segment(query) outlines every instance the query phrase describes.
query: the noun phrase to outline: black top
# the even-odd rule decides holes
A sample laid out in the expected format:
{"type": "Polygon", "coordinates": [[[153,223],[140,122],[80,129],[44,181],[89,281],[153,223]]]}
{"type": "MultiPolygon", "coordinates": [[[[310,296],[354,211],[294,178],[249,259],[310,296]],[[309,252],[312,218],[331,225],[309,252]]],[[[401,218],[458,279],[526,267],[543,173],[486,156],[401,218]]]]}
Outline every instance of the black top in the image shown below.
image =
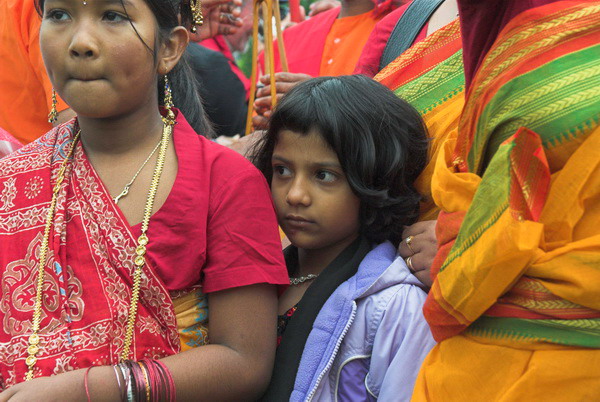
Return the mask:
{"type": "Polygon", "coordinates": [[[230,136],[237,134],[243,134],[245,130],[245,122],[247,111],[246,94],[244,86],[236,74],[232,71],[227,58],[223,54],[191,42],[186,50],[192,68],[200,85],[200,91],[205,109],[209,119],[213,123],[216,134],[230,136]]]}
{"type": "MultiPolygon", "coordinates": [[[[359,237],[333,260],[311,284],[298,304],[297,309],[287,324],[276,353],[275,364],[270,384],[261,401],[288,401],[294,385],[297,372],[306,341],[311,331],[314,322],[323,305],[335,290],[344,282],[355,275],[361,262],[372,247],[369,241],[363,237],[359,237]]],[[[283,251],[288,271],[292,276],[297,270],[298,264],[298,251],[296,247],[290,246],[283,251]]]]}

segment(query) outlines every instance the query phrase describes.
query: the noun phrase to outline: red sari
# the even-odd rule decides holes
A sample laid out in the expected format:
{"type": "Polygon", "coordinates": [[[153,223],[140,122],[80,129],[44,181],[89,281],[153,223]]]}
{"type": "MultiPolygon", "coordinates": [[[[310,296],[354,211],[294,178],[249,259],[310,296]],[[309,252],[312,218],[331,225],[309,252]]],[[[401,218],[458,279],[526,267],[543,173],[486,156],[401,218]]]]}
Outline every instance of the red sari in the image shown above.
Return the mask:
{"type": "MultiPolygon", "coordinates": [[[[179,166],[176,180],[166,202],[150,219],[147,263],[142,275],[140,300],[131,358],[159,358],[180,352],[182,346],[172,298],[202,290],[208,292],[257,283],[283,284],[288,281],[281,252],[276,224],[268,187],[259,172],[240,156],[197,135],[180,114],[173,134],[179,166]],[[252,195],[240,197],[244,189],[252,195]]],[[[59,194],[50,242],[44,289],[42,321],[40,326],[41,348],[35,368],[35,376],[47,376],[85,367],[117,363],[122,350],[132,286],[133,258],[139,226],[130,227],[86,157],[82,144],[78,142],[59,194]]],[[[38,262],[46,216],[58,170],[71,146],[78,125],[72,121],[53,130],[40,139],[0,161],[0,249],[2,326],[0,330],[0,385],[2,389],[22,381],[27,368],[25,364],[33,310],[38,262]]]]}

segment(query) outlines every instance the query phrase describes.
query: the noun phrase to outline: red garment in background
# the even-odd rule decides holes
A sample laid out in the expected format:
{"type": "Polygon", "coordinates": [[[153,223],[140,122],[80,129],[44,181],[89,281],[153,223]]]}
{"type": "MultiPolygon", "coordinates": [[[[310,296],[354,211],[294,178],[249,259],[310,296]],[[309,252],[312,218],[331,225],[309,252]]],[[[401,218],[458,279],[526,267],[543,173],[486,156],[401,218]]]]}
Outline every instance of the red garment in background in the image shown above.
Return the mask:
{"type": "Polygon", "coordinates": [[[221,53],[228,59],[231,69],[236,75],[240,80],[244,86],[246,93],[246,101],[249,97],[250,85],[250,80],[242,71],[238,66],[235,61],[235,59],[231,50],[225,39],[221,34],[212,38],[206,39],[197,43],[207,48],[221,53]]]}
{"type": "MultiPolygon", "coordinates": [[[[326,39],[329,32],[333,24],[338,17],[341,8],[339,7],[323,12],[296,25],[285,30],[283,35],[289,71],[293,73],[303,73],[315,77],[319,76],[321,62],[326,39]]],[[[275,67],[275,72],[282,71],[279,59],[279,52],[276,39],[274,43],[275,67]]],[[[258,62],[259,66],[259,75],[268,74],[265,70],[264,57],[264,52],[260,53],[258,62]]]]}
{"type": "Polygon", "coordinates": [[[322,55],[319,76],[336,76],[352,74],[360,57],[363,48],[380,17],[375,17],[373,12],[369,11],[358,15],[339,18],[335,20],[326,38],[322,55]]]}
{"type": "MultiPolygon", "coordinates": [[[[363,74],[372,78],[379,72],[381,58],[388,40],[398,21],[403,15],[409,4],[406,4],[401,7],[391,12],[376,24],[363,49],[361,55],[354,71],[354,74],[363,74]]],[[[428,23],[426,23],[417,36],[412,45],[424,39],[427,35],[428,23]]]]}

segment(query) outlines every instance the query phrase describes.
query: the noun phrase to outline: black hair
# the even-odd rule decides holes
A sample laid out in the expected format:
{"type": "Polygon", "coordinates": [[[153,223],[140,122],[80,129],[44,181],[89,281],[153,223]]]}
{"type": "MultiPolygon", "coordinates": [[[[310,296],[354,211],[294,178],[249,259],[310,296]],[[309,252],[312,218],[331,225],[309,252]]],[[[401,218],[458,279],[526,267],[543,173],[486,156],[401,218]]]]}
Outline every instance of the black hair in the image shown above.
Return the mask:
{"type": "MultiPolygon", "coordinates": [[[[211,138],[214,133],[212,126],[206,116],[199,90],[200,85],[195,76],[190,66],[187,50],[177,64],[167,75],[172,91],[174,103],[182,112],[194,130],[201,135],[211,138]]],[[[191,25],[191,11],[189,7],[189,1],[183,0],[144,0],[155,16],[158,26],[158,36],[153,47],[149,46],[141,37],[131,22],[131,27],[148,50],[156,57],[155,50],[159,43],[165,39],[175,27],[182,25],[187,27],[191,25]]],[[[160,106],[164,106],[164,79],[157,79],[158,101],[160,106]]],[[[36,8],[39,14],[43,16],[44,0],[36,0],[36,8]]],[[[125,4],[120,0],[124,13],[128,16],[125,4]]]]}
{"type": "Polygon", "coordinates": [[[312,132],[317,132],[337,155],[352,190],[360,200],[360,213],[361,233],[373,242],[391,241],[397,244],[401,238],[403,226],[414,223],[418,217],[420,196],[414,186],[414,182],[425,167],[427,160],[428,141],[426,127],[419,113],[409,104],[382,85],[364,76],[321,77],[309,80],[294,87],[281,101],[273,111],[267,132],[253,149],[252,160],[270,184],[273,175],[271,159],[280,131],[288,130],[307,135],[312,132]]]}

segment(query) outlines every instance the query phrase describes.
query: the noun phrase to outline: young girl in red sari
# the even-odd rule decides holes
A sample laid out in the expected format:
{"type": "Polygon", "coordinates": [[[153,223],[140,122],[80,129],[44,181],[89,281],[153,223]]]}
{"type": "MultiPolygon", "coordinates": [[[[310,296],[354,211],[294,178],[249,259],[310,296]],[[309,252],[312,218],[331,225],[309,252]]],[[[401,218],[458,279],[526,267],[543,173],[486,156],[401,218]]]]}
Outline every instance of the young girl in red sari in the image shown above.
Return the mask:
{"type": "Polygon", "coordinates": [[[261,394],[270,376],[275,348],[276,294],[274,285],[288,283],[269,191],[263,176],[242,157],[203,138],[209,132],[192,81],[186,78],[186,61],[181,59],[188,40],[189,5],[176,0],[40,0],[38,5],[44,16],[39,39],[47,69],[56,90],[79,117],[54,129],[45,136],[0,161],[0,269],[2,325],[0,335],[0,400],[161,400],[183,400],[252,399],[261,394]],[[172,106],[172,101],[181,105],[183,113],[172,106]]]}

